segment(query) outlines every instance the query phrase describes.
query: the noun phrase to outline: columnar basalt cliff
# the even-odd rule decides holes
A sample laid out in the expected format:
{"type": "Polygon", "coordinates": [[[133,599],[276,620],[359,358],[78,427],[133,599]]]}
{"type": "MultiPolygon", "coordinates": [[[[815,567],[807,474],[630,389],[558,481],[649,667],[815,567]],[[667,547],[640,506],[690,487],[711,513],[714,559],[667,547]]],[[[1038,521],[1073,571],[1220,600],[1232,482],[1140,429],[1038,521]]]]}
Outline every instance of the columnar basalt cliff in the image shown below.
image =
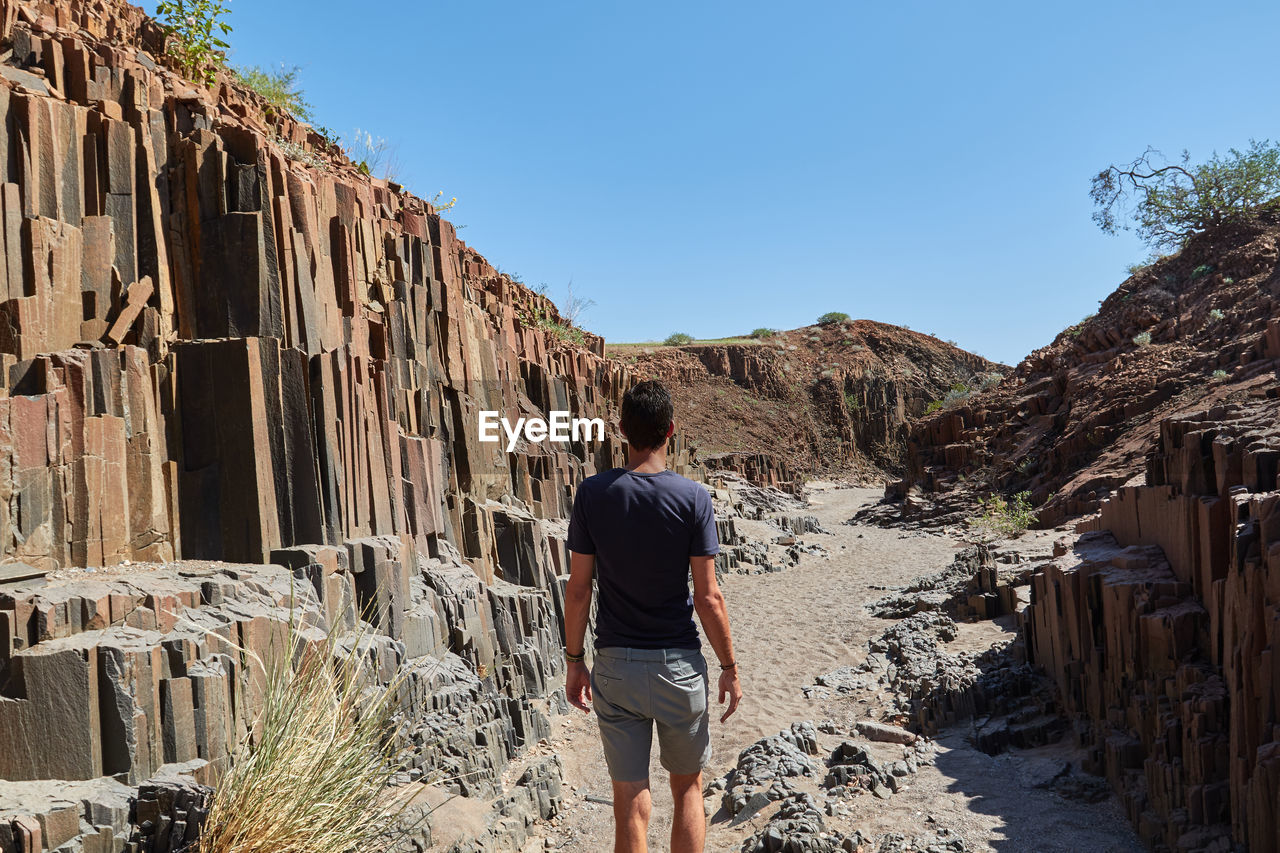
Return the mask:
{"type": "MultiPolygon", "coordinates": [[[[373,626],[366,656],[384,684],[404,674],[405,779],[437,780],[461,793],[499,798],[493,832],[518,837],[525,821],[555,812],[559,774],[554,767],[529,767],[520,791],[502,793],[499,777],[524,746],[544,735],[559,658],[559,577],[566,571],[562,522],[575,482],[622,459],[621,437],[611,425],[603,441],[521,444],[515,453],[479,439],[478,412],[492,409],[512,418],[559,409],[612,422],[630,371],[604,358],[599,337],[571,345],[542,327],[562,320],[546,299],[499,274],[420,198],[362,174],[308,127],[271,113],[223,74],[213,90],[193,86],[164,65],[164,32],[137,9],[115,0],[0,1],[0,240],[0,584],[0,751],[0,850],[173,850],[197,818],[171,813],[142,825],[137,807],[109,807],[135,786],[174,767],[213,783],[253,720],[262,687],[251,660],[278,655],[291,623],[341,631],[354,628],[357,611],[373,626]]],[[[190,797],[165,794],[154,801],[197,809],[190,797]]],[[[688,470],[682,437],[676,436],[674,467],[688,470]]]]}
{"type": "Polygon", "coordinates": [[[874,475],[886,470],[901,472],[909,425],[951,394],[996,381],[1007,368],[934,338],[900,327],[859,319],[780,332],[754,342],[663,347],[622,346],[610,349],[613,356],[638,372],[651,373],[669,382],[686,418],[681,423],[704,457],[723,456],[716,464],[772,483],[787,484],[807,473],[874,475]]]}
{"type": "Polygon", "coordinates": [[[1024,617],[1029,656],[1056,678],[1065,706],[1087,724],[1080,730],[1096,771],[1109,777],[1141,833],[1155,849],[1186,850],[1276,849],[1280,844],[1280,685],[1273,652],[1280,640],[1280,466],[1280,434],[1276,429],[1280,392],[1274,384],[1268,397],[1250,407],[1226,406],[1160,422],[1160,437],[1147,459],[1147,485],[1122,488],[1080,527],[1086,532],[1074,543],[1063,542],[1056,560],[1032,577],[1032,602],[1024,617]]]}

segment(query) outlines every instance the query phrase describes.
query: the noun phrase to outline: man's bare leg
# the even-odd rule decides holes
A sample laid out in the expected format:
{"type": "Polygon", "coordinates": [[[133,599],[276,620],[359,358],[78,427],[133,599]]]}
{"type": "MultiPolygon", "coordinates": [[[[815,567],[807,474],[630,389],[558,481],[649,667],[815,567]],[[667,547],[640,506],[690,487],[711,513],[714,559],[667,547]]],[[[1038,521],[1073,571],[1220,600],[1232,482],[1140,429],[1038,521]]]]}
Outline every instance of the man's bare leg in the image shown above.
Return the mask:
{"type": "Polygon", "coordinates": [[[674,810],[671,841],[671,853],[703,853],[706,827],[704,803],[702,793],[702,773],[689,775],[671,774],[670,780],[674,803],[674,810]]]}
{"type": "Polygon", "coordinates": [[[615,853],[647,853],[647,830],[651,815],[652,805],[648,779],[637,782],[612,782],[613,792],[615,827],[615,853]]]}

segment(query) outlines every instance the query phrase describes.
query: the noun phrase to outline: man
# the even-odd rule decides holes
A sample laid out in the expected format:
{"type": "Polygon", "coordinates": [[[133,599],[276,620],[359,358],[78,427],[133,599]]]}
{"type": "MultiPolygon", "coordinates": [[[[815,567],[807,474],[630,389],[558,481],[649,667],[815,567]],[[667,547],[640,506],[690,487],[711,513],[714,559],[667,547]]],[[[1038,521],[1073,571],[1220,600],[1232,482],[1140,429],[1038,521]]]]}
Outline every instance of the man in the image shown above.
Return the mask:
{"type": "Polygon", "coordinates": [[[692,615],[695,610],[719,661],[719,701],[727,704],[721,723],[734,713],[742,695],[725,605],[713,568],[719,548],[711,499],[704,487],[666,469],[666,446],[674,430],[672,398],[660,383],[647,380],[627,391],[621,407],[621,427],[628,443],[628,465],[584,480],[576,494],[568,536],[572,567],[566,591],[566,690],[570,703],[588,713],[593,700],[613,789],[616,853],[645,853],[651,806],[649,768],[652,735],[656,725],[662,766],[668,771],[675,805],[671,842],[672,853],[703,851],[705,828],[701,773],[710,757],[707,666],[692,615]],[[593,671],[584,664],[584,636],[590,610],[593,577],[599,589],[593,671]]]}

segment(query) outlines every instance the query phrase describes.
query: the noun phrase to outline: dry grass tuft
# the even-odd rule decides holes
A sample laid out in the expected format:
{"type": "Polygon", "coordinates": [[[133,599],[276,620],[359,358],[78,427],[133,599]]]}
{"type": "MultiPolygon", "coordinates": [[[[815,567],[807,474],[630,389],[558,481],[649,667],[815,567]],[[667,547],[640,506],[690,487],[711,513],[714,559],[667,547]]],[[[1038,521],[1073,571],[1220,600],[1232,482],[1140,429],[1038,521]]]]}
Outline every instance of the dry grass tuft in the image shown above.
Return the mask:
{"type": "Polygon", "coordinates": [[[242,744],[232,765],[217,787],[198,847],[198,853],[342,853],[385,849],[391,845],[386,834],[399,824],[414,787],[392,793],[387,786],[396,770],[391,732],[392,707],[399,684],[383,690],[371,682],[362,663],[363,638],[339,645],[331,633],[320,640],[308,639],[291,627],[288,646],[296,653],[276,655],[277,661],[265,665],[264,704],[254,729],[257,734],[242,744]]]}

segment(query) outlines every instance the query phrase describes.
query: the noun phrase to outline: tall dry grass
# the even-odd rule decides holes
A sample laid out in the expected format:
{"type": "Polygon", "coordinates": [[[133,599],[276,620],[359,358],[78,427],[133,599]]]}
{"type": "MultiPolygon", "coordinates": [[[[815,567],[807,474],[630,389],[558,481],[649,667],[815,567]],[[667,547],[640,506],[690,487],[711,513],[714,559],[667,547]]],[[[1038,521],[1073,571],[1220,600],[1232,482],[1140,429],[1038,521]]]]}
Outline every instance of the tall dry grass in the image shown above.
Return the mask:
{"type": "Polygon", "coordinates": [[[217,786],[197,849],[199,853],[342,853],[388,849],[388,833],[399,825],[415,788],[389,789],[389,783],[396,770],[390,733],[393,704],[400,684],[382,690],[372,684],[361,661],[362,637],[340,646],[331,632],[318,642],[306,642],[291,625],[288,652],[265,664],[264,704],[252,729],[257,733],[241,744],[232,764],[217,786]]]}

